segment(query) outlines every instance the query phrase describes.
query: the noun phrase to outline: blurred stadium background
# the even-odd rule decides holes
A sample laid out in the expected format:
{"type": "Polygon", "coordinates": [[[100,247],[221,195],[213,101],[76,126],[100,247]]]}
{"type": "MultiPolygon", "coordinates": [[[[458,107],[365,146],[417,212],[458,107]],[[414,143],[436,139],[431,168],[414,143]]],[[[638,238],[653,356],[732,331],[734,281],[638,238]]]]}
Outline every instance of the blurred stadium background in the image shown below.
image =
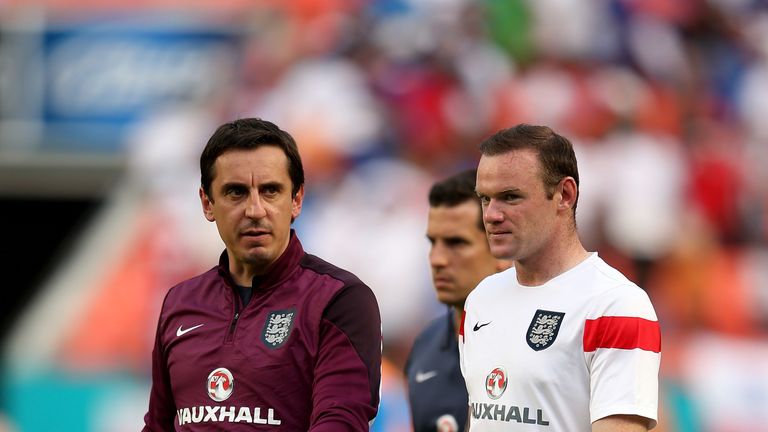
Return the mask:
{"type": "Polygon", "coordinates": [[[519,122],[546,123],[575,141],[583,176],[578,221],[584,242],[650,292],[663,328],[660,431],[754,432],[768,430],[768,84],[768,6],[761,0],[290,0],[0,0],[0,200],[4,236],[0,431],[136,431],[141,427],[148,396],[151,345],[162,296],[173,283],[211,267],[223,245],[199,210],[197,157],[215,126],[234,117],[259,116],[274,121],[297,137],[308,170],[307,203],[296,227],[307,249],[355,272],[375,290],[383,312],[386,362],[383,402],[376,431],[410,430],[400,371],[412,339],[424,323],[441,312],[429,284],[425,230],[426,191],[431,181],[477,163],[477,144],[490,133],[519,122]]]}

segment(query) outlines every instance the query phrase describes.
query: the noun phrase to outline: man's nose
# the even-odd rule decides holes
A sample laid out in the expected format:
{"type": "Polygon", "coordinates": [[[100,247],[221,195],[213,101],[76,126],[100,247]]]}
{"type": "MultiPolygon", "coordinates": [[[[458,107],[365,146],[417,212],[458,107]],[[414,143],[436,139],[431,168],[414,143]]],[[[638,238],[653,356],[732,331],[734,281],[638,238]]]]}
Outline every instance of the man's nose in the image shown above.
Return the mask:
{"type": "Polygon", "coordinates": [[[262,202],[260,195],[256,192],[252,192],[249,197],[246,203],[246,207],[245,212],[246,217],[253,219],[258,219],[262,218],[266,215],[266,211],[262,202]]]}
{"type": "Polygon", "coordinates": [[[497,223],[503,221],[503,214],[499,208],[499,204],[497,200],[491,199],[486,206],[482,208],[483,219],[485,223],[497,223]]]}
{"type": "Polygon", "coordinates": [[[431,247],[429,255],[429,259],[431,267],[443,267],[447,265],[447,257],[443,247],[437,243],[431,247]]]}

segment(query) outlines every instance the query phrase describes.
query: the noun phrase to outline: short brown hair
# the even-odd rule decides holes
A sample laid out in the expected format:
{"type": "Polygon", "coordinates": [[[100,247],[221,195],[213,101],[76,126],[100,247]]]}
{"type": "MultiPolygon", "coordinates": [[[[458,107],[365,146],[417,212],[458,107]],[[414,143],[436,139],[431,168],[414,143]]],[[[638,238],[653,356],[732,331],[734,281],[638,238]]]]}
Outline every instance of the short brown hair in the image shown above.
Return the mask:
{"type": "Polygon", "coordinates": [[[295,141],[291,135],[271,122],[257,118],[243,118],[221,125],[210,138],[200,157],[201,185],[206,195],[211,198],[210,188],[215,175],[214,166],[216,159],[222,154],[229,150],[236,149],[252,149],[268,145],[279,147],[285,154],[288,160],[288,171],[292,184],[292,196],[296,196],[299,189],[304,183],[304,173],[302,161],[295,141]]]}
{"type": "Polygon", "coordinates": [[[479,148],[482,155],[493,156],[516,150],[530,149],[535,151],[542,168],[542,179],[547,191],[547,197],[552,198],[555,186],[565,177],[572,177],[575,181],[577,188],[577,196],[573,207],[574,213],[578,200],[579,177],[577,161],[572,144],[568,139],[556,133],[550,127],[525,124],[520,124],[513,127],[499,131],[481,143],[479,148]]]}

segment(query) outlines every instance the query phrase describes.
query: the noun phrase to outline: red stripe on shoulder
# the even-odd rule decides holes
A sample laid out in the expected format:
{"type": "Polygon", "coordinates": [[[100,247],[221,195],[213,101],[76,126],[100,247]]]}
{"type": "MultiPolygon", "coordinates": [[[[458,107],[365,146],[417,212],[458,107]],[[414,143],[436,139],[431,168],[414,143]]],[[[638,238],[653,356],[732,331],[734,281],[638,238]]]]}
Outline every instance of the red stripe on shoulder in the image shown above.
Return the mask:
{"type": "Polygon", "coordinates": [[[464,326],[466,315],[466,311],[464,310],[462,310],[461,320],[459,328],[459,335],[460,335],[462,339],[462,343],[464,341],[463,336],[464,338],[464,326]]]}
{"type": "Polygon", "coordinates": [[[592,320],[587,319],[585,323],[583,344],[585,352],[592,352],[599,348],[633,349],[637,348],[658,353],[661,351],[661,335],[658,321],[652,321],[637,317],[605,316],[592,320]]]}

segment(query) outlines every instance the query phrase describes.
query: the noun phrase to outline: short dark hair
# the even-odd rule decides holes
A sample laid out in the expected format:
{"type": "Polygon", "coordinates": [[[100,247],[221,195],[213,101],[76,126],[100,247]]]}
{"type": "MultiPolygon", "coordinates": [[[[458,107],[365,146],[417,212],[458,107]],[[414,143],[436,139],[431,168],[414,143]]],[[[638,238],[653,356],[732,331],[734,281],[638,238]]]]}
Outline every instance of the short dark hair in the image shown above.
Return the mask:
{"type": "Polygon", "coordinates": [[[212,199],[210,188],[215,175],[214,166],[216,159],[225,152],[234,149],[253,149],[268,145],[275,146],[283,150],[288,160],[288,173],[292,183],[292,196],[296,196],[297,192],[304,183],[304,171],[301,159],[295,140],[290,134],[271,122],[257,118],[242,118],[222,125],[215,131],[208,141],[200,157],[201,185],[206,195],[212,199]]]}
{"type": "Polygon", "coordinates": [[[431,207],[437,207],[441,206],[452,207],[457,206],[465,202],[470,201],[476,202],[478,207],[478,226],[481,231],[485,230],[482,218],[482,209],[480,201],[475,190],[477,169],[468,169],[433,184],[429,192],[429,203],[431,207]]]}
{"type": "MultiPolygon", "coordinates": [[[[579,177],[577,161],[572,144],[568,139],[556,133],[550,128],[546,126],[520,124],[513,127],[499,131],[480,144],[480,151],[483,156],[494,156],[517,150],[530,149],[535,150],[542,169],[542,179],[546,188],[548,198],[552,198],[555,186],[565,177],[572,177],[575,181],[578,191],[579,177]]],[[[578,200],[578,193],[573,207],[574,213],[578,200]]]]}

